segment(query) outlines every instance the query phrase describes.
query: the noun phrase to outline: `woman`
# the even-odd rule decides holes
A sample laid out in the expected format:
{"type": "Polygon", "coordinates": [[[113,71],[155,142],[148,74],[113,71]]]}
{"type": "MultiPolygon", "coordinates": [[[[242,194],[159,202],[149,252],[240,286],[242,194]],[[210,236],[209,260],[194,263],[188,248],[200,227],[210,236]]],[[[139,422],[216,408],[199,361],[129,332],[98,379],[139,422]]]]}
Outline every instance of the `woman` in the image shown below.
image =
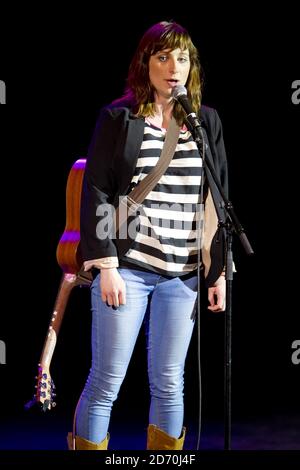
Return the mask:
{"type": "MultiPolygon", "coordinates": [[[[200,68],[197,51],[185,29],[174,22],[161,22],[151,27],[143,36],[131,63],[124,96],[102,110],[88,154],[81,205],[81,245],[85,269],[94,271],[94,279],[91,289],[92,313],[92,366],[75,414],[76,418],[73,436],[69,433],[69,446],[78,449],[107,450],[109,436],[108,430],[112,406],[117,396],[125,375],[141,325],[145,320],[147,335],[148,369],[151,399],[147,444],[147,449],[182,449],[185,435],[183,424],[183,380],[185,360],[194,324],[193,312],[197,293],[197,272],[198,258],[196,225],[200,194],[202,171],[202,160],[191,133],[185,124],[185,112],[172,96],[173,88],[178,85],[185,85],[194,110],[199,113],[208,137],[207,148],[225,191],[227,190],[227,171],[221,124],[216,111],[200,106],[201,98],[200,68]],[[173,115],[180,127],[180,135],[171,163],[154,188],[145,198],[134,237],[115,238],[110,224],[104,223],[106,211],[101,210],[111,205],[117,208],[120,195],[128,194],[151,170],[157,163],[168,126],[173,115]]],[[[216,312],[224,310],[225,300],[225,281],[223,273],[222,234],[217,228],[217,219],[211,192],[206,187],[204,218],[205,226],[202,253],[203,270],[208,288],[209,310],[216,312]]]]}

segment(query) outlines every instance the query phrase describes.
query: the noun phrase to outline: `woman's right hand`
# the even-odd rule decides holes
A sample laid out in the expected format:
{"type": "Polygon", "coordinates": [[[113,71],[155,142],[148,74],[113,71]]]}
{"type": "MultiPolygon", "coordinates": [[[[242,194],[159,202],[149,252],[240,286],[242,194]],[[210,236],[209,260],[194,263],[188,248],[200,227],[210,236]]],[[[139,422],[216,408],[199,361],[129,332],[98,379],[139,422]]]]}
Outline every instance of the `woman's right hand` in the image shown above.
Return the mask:
{"type": "Polygon", "coordinates": [[[120,307],[118,306],[126,303],[126,286],[124,281],[116,268],[105,268],[101,270],[100,282],[101,296],[102,300],[107,303],[107,305],[114,307],[120,307]]]}

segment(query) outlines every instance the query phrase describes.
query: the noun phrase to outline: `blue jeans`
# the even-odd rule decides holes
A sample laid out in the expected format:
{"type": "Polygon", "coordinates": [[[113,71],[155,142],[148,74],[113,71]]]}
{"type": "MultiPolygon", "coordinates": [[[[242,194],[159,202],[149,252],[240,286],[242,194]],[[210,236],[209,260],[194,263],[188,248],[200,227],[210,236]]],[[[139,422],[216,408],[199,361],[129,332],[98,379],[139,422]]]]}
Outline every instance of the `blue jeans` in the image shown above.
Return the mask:
{"type": "Polygon", "coordinates": [[[192,333],[194,322],[191,317],[197,294],[197,275],[184,280],[177,277],[171,279],[155,273],[125,268],[117,268],[126,285],[126,304],[114,310],[101,300],[99,274],[94,280],[91,288],[92,302],[92,364],[88,378],[77,408],[76,416],[76,434],[98,444],[106,437],[113,403],[116,399],[127,370],[137,337],[144,319],[146,320],[148,363],[148,371],[151,399],[149,423],[154,424],[173,437],[178,438],[181,434],[183,422],[183,403],[184,367],[186,356],[192,333]]]}

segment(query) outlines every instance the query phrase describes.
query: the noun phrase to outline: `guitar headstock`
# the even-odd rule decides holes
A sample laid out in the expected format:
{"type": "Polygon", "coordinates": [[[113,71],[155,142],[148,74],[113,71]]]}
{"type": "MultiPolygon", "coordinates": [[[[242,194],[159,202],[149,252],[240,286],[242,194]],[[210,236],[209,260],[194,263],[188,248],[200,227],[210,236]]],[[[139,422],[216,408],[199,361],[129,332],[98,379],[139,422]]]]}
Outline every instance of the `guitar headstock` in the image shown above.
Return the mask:
{"type": "Polygon", "coordinates": [[[38,371],[38,376],[36,376],[37,382],[36,388],[35,401],[42,406],[42,411],[50,410],[51,408],[56,406],[54,399],[56,395],[55,390],[55,386],[50,374],[49,369],[39,364],[38,371]]]}

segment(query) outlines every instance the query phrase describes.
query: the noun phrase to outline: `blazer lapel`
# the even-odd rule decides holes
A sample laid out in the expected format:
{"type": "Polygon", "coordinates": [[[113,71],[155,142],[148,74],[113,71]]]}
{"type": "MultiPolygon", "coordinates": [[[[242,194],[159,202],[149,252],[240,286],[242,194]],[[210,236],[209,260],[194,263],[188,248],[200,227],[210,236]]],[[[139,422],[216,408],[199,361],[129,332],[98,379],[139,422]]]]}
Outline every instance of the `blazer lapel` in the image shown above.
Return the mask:
{"type": "MultiPolygon", "coordinates": [[[[206,167],[205,175],[207,178],[211,192],[212,197],[217,214],[220,221],[225,222],[224,213],[223,209],[222,211],[221,197],[219,193],[218,189],[210,172],[208,168],[206,167]]],[[[202,127],[203,131],[204,140],[207,145],[206,144],[205,154],[205,158],[209,160],[213,168],[215,167],[213,159],[210,148],[210,143],[205,129],[203,128],[202,127]]]]}
{"type": "Polygon", "coordinates": [[[123,167],[124,177],[122,188],[123,193],[128,187],[135,169],[140,150],[143,141],[144,129],[144,118],[129,117],[128,123],[127,134],[125,141],[122,166],[123,167]]]}

